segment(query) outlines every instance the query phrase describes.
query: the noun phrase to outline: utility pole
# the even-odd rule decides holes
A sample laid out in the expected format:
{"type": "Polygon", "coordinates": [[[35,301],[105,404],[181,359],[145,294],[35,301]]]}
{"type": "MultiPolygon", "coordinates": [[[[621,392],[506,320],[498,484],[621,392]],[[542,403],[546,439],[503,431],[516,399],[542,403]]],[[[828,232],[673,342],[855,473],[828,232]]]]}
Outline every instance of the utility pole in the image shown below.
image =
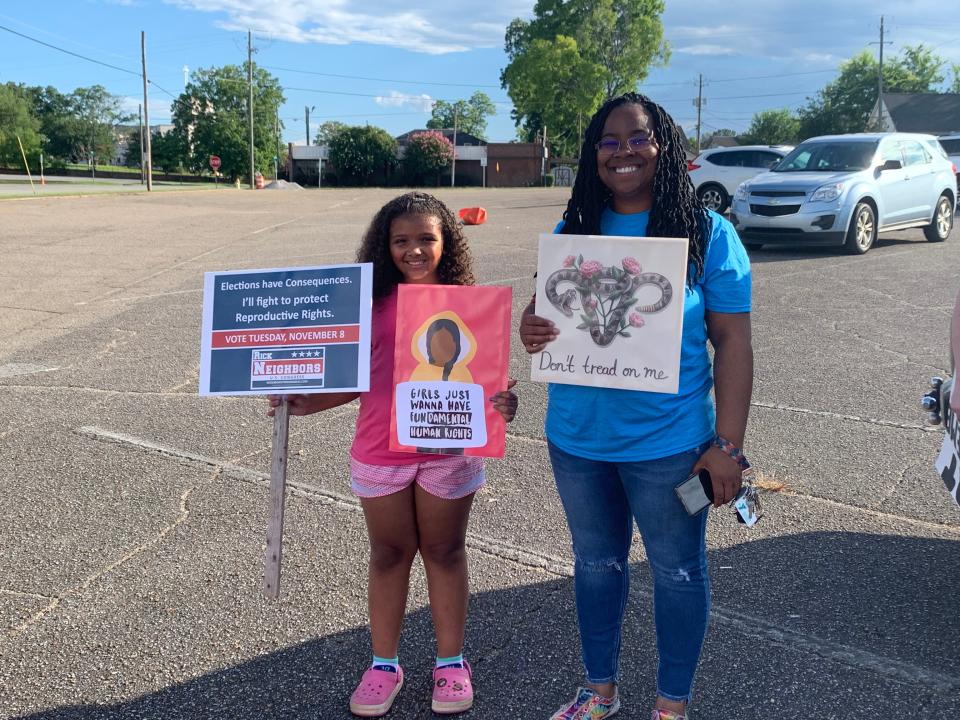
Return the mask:
{"type": "Polygon", "coordinates": [[[305,105],[305,124],[306,142],[306,146],[310,146],[310,115],[311,107],[305,105]]]}
{"type": "Polygon", "coordinates": [[[275,117],[275,134],[276,144],[274,161],[275,169],[275,181],[279,180],[278,170],[279,168],[280,143],[279,130],[279,106],[278,104],[275,117]]]}
{"type": "Polygon", "coordinates": [[[139,133],[140,155],[140,163],[141,184],[145,184],[144,165],[144,143],[143,120],[143,105],[138,103],[138,119],[139,133]]]}
{"type": "Polygon", "coordinates": [[[152,158],[148,103],[148,80],[146,63],[145,44],[145,32],[141,30],[142,71],[143,89],[143,119],[145,131],[145,156],[142,152],[141,158],[143,165],[147,188],[148,192],[152,190],[152,158]]]}
{"type": "Polygon", "coordinates": [[[454,117],[453,140],[453,154],[451,176],[451,187],[455,187],[456,157],[457,136],[458,124],[458,109],[456,103],[454,105],[454,117]]]}
{"type": "Polygon", "coordinates": [[[697,108],[696,140],[696,150],[699,155],[701,147],[700,148],[701,138],[701,114],[703,103],[702,91],[703,85],[702,73],[699,76],[699,83],[698,96],[694,103],[697,108]]]}
{"type": "MultiPolygon", "coordinates": [[[[881,15],[879,49],[878,91],[877,110],[875,122],[875,129],[879,131],[883,131],[883,53],[885,44],[892,44],[892,41],[884,41],[885,33],[884,16],[881,15]]],[[[878,43],[869,43],[873,45],[878,43]]]]}
{"type": "Polygon", "coordinates": [[[544,123],[542,139],[543,141],[541,159],[541,168],[542,184],[546,187],[546,174],[547,152],[547,125],[544,123]]]}
{"type": "Polygon", "coordinates": [[[254,172],[255,174],[254,140],[253,107],[253,72],[252,57],[253,53],[252,40],[252,32],[248,29],[248,115],[249,137],[249,155],[250,189],[254,189],[255,185],[254,172]]]}

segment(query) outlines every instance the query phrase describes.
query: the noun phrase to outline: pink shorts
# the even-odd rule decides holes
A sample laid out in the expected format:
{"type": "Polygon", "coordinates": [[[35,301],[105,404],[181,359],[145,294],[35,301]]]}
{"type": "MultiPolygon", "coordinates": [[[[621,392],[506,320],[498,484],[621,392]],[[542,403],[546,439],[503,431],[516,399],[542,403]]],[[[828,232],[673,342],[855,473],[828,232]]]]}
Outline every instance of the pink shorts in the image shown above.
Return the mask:
{"type": "Polygon", "coordinates": [[[428,493],[441,499],[459,499],[477,491],[486,481],[484,462],[482,457],[442,455],[419,463],[389,466],[366,464],[351,458],[351,488],[359,498],[375,498],[399,492],[415,482],[428,493]]]}

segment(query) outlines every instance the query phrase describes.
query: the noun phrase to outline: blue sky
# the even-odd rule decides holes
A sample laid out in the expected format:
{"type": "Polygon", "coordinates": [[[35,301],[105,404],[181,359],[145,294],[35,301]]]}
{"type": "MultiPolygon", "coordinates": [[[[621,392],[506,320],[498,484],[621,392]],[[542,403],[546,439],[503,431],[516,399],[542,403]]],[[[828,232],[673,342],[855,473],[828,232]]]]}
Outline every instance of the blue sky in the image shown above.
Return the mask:
{"type": "MultiPolygon", "coordinates": [[[[504,63],[503,30],[513,17],[531,17],[534,0],[211,0],[5,0],[0,3],[0,25],[70,51],[124,69],[127,73],[72,57],[0,30],[0,80],[54,86],[66,92],[85,85],[102,84],[135,113],[140,97],[140,30],[147,31],[148,74],[159,87],[177,96],[184,86],[184,68],[191,70],[245,61],[247,28],[253,30],[257,61],[281,80],[288,101],[280,111],[286,141],[303,141],[305,106],[311,106],[311,129],[326,119],[381,126],[395,135],[425,125],[432,100],[460,100],[481,89],[497,102],[498,114],[488,122],[488,139],[505,142],[515,137],[508,98],[498,82],[504,63]]],[[[885,16],[889,55],[920,41],[951,62],[960,63],[960,12],[945,12],[943,0],[817,0],[714,3],[706,0],[668,0],[663,20],[672,55],[667,67],[654,69],[639,88],[659,102],[692,133],[698,74],[704,76],[703,132],[723,127],[744,130],[755,111],[797,107],[835,76],[838,63],[865,48],[876,52],[881,14],[885,16]]],[[[169,95],[150,87],[151,124],[169,121],[169,95]]]]}

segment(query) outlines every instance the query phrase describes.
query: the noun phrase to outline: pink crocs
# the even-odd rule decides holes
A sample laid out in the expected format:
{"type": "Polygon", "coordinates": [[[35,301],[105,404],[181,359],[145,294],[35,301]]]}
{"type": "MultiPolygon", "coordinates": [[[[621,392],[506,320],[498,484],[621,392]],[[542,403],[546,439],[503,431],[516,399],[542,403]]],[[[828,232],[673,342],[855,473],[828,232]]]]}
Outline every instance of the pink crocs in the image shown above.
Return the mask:
{"type": "Polygon", "coordinates": [[[471,678],[472,672],[468,663],[464,661],[462,668],[449,666],[435,669],[433,673],[434,684],[432,700],[432,711],[438,714],[451,714],[463,712],[472,707],[474,698],[471,678]]]}
{"type": "Polygon", "coordinates": [[[350,700],[350,710],[354,715],[364,717],[379,717],[384,715],[390,710],[395,699],[403,685],[403,670],[398,667],[397,673],[371,668],[365,671],[350,700]]]}

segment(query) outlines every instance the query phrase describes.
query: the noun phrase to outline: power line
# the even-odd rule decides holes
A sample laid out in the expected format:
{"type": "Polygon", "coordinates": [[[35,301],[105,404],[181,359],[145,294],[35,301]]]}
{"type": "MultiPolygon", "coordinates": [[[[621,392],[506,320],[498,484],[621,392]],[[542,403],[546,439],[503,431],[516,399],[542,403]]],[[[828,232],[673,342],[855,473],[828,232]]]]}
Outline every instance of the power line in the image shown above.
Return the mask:
{"type": "Polygon", "coordinates": [[[91,58],[54,45],[22,33],[0,24],[0,29],[39,44],[66,54],[112,69],[139,77],[141,73],[136,72],[91,58]]]}
{"type": "Polygon", "coordinates": [[[267,69],[311,75],[343,79],[371,81],[421,85],[453,87],[493,88],[500,89],[499,85],[478,84],[464,83],[449,83],[428,81],[379,78],[336,74],[302,70],[275,66],[261,66],[267,69]]]}

